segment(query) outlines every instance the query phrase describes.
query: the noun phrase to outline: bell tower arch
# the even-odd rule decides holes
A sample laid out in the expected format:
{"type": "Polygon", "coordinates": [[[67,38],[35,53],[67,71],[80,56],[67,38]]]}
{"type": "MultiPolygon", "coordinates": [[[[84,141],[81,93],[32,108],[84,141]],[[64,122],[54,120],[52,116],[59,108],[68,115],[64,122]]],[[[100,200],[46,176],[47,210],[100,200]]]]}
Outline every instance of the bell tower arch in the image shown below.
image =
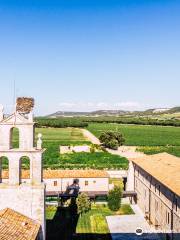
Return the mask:
{"type": "MultiPolygon", "coordinates": [[[[3,107],[0,106],[0,157],[7,158],[9,164],[8,177],[7,181],[3,181],[3,177],[0,173],[0,210],[8,207],[13,209],[33,219],[41,224],[41,239],[44,240],[45,238],[45,185],[42,178],[42,156],[44,151],[42,148],[42,141],[41,136],[39,133],[37,144],[35,144],[35,123],[33,119],[32,109],[26,112],[18,110],[23,108],[24,100],[28,101],[28,98],[22,98],[21,104],[21,108],[16,108],[16,110],[13,114],[6,118],[4,118],[3,107]],[[29,159],[29,172],[30,178],[28,182],[22,182],[22,158],[25,157],[29,159]],[[15,138],[15,144],[12,142],[15,138]]],[[[2,168],[1,161],[0,162],[0,170],[2,168]]]]}

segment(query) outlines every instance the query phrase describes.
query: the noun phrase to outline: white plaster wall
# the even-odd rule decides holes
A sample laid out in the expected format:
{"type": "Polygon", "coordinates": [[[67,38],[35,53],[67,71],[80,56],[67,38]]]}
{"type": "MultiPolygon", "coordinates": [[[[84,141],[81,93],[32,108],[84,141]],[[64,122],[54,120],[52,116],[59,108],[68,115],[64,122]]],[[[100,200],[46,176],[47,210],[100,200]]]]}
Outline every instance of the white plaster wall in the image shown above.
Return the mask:
{"type": "Polygon", "coordinates": [[[13,128],[17,128],[19,131],[19,148],[22,150],[29,150],[33,148],[34,138],[34,128],[33,124],[18,124],[12,125],[9,124],[5,125],[0,125],[0,137],[1,135],[0,142],[0,150],[6,150],[11,148],[10,144],[11,130],[13,128]]]}
{"type": "Polygon", "coordinates": [[[127,177],[128,171],[126,170],[111,170],[106,172],[109,174],[110,178],[123,178],[127,177]]]}
{"type": "Polygon", "coordinates": [[[10,130],[12,127],[11,125],[3,126],[5,125],[0,125],[0,150],[6,150],[10,148],[10,130]]]}
{"type": "Polygon", "coordinates": [[[133,161],[129,161],[129,165],[127,179],[126,191],[134,191],[134,166],[132,162],[133,161]]]}
{"type": "MultiPolygon", "coordinates": [[[[80,191],[90,191],[88,192],[95,191],[109,191],[109,179],[107,178],[76,178],[80,180],[79,181],[80,191]],[[88,185],[86,187],[85,182],[86,181],[88,181],[88,185]]],[[[44,179],[44,181],[46,185],[46,191],[65,191],[68,185],[71,185],[73,182],[74,178],[67,178],[59,179],[53,178],[55,179],[44,179]],[[57,181],[57,186],[54,186],[54,181],[57,181]]]]}
{"type": "Polygon", "coordinates": [[[10,184],[14,184],[15,185],[20,183],[21,182],[20,175],[20,160],[22,156],[24,156],[29,157],[30,161],[30,172],[31,180],[32,184],[38,184],[42,182],[42,155],[43,151],[39,150],[27,151],[20,151],[16,150],[16,151],[11,150],[13,151],[1,152],[0,153],[0,157],[5,156],[8,158],[9,162],[9,180],[10,184]]]}
{"type": "Polygon", "coordinates": [[[21,134],[20,135],[20,148],[23,150],[29,150],[33,148],[34,138],[34,132],[33,127],[34,129],[33,125],[19,125],[21,126],[16,126],[18,127],[21,134]]]}

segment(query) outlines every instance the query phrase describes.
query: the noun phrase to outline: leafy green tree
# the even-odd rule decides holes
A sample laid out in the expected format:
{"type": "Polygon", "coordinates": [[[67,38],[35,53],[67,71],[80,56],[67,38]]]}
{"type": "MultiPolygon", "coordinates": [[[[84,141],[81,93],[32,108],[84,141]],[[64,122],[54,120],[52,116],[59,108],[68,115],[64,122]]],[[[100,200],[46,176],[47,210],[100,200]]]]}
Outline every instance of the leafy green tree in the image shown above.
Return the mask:
{"type": "Polygon", "coordinates": [[[120,132],[114,131],[107,131],[103,133],[102,133],[99,138],[100,140],[103,145],[104,146],[111,149],[117,150],[119,146],[123,145],[125,141],[124,137],[123,136],[120,132]]]}
{"type": "Polygon", "coordinates": [[[82,215],[84,213],[90,210],[91,209],[91,205],[89,197],[88,198],[87,194],[83,193],[80,193],[77,198],[76,201],[77,206],[77,210],[78,214],[82,215]]]}
{"type": "Polygon", "coordinates": [[[121,187],[120,187],[116,185],[115,185],[114,189],[113,189],[109,192],[108,199],[108,205],[109,209],[113,211],[117,211],[119,210],[121,206],[121,202],[122,192],[121,187]]]}
{"type": "Polygon", "coordinates": [[[119,145],[117,140],[116,139],[112,139],[112,140],[106,143],[106,146],[111,149],[116,150],[118,149],[119,145]]]}

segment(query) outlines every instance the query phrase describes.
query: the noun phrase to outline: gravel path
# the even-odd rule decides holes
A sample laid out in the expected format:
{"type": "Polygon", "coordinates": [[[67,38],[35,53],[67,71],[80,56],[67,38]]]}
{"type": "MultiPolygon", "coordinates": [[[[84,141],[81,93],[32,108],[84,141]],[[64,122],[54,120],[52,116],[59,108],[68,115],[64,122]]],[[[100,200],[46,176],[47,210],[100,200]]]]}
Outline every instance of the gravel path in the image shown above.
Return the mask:
{"type": "Polygon", "coordinates": [[[82,129],[82,130],[84,137],[85,137],[91,142],[94,144],[96,144],[100,145],[100,142],[98,138],[96,137],[90,132],[86,129],[82,129]]]}

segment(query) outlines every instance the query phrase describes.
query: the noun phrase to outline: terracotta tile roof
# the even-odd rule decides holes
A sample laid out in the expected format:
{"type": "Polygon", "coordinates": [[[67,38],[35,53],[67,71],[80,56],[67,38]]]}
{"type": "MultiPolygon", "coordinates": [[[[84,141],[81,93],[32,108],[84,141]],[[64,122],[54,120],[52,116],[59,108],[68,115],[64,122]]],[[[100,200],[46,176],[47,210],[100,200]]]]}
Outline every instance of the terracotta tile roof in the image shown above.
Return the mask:
{"type": "Polygon", "coordinates": [[[45,179],[52,178],[102,178],[106,177],[105,178],[109,177],[109,176],[107,172],[102,170],[44,170],[43,172],[43,176],[45,179]]]}
{"type": "Polygon", "coordinates": [[[131,160],[155,178],[160,182],[171,190],[178,195],[180,195],[180,158],[174,156],[166,153],[159,153],[161,154],[149,155],[135,159],[129,159],[131,160]]]}
{"type": "Polygon", "coordinates": [[[37,237],[40,227],[41,226],[31,219],[11,209],[7,208],[1,211],[0,212],[0,239],[5,240],[35,240],[37,237]]]}
{"type": "MultiPolygon", "coordinates": [[[[108,178],[109,176],[107,172],[103,170],[43,170],[43,177],[44,179],[57,178],[108,178]]],[[[25,179],[29,178],[29,172],[28,170],[24,170],[22,173],[22,178],[25,179]]],[[[2,178],[8,178],[8,171],[3,171],[2,174],[2,178]]]]}

